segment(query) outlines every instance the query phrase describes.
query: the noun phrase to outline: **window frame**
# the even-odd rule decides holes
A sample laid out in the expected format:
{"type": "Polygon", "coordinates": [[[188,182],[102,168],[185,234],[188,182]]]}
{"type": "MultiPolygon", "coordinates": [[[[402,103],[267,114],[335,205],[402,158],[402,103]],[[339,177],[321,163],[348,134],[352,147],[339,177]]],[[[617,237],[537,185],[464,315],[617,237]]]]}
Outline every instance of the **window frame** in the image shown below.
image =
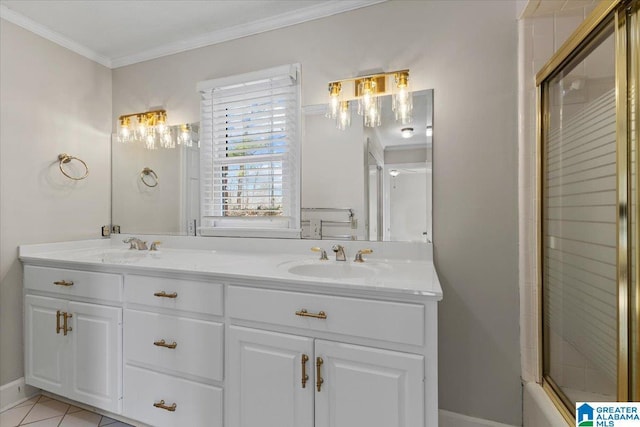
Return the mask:
{"type": "MultiPolygon", "coordinates": [[[[295,63],[232,76],[203,81],[197,84],[197,89],[201,96],[201,154],[200,175],[201,179],[200,206],[200,236],[301,238],[300,219],[301,179],[301,129],[302,121],[300,71],[300,64],[295,63]],[[218,167],[226,162],[220,162],[217,167],[214,154],[216,147],[214,136],[215,121],[212,111],[207,111],[206,102],[212,103],[217,90],[224,90],[245,85],[250,88],[253,83],[290,77],[294,93],[293,111],[286,116],[287,151],[280,156],[282,161],[290,160],[288,167],[282,166],[283,182],[289,183],[289,190],[283,196],[283,210],[286,215],[242,216],[230,216],[211,214],[211,204],[216,205],[213,194],[213,188],[216,184],[213,175],[218,167]],[[208,179],[212,184],[206,184],[208,179]]],[[[222,205],[220,200],[217,204],[222,205]]]]}

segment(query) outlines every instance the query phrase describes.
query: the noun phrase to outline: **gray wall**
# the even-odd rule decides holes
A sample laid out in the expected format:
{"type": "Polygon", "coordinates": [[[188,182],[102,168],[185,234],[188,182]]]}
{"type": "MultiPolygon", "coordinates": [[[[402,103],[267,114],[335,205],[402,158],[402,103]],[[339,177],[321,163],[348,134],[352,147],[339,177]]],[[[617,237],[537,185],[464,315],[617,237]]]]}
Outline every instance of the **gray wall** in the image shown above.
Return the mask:
{"type": "Polygon", "coordinates": [[[101,225],[109,223],[110,186],[111,70],[6,21],[0,19],[0,386],[24,376],[22,342],[22,267],[17,258],[17,247],[21,244],[95,238],[99,236],[101,225]],[[58,168],[57,156],[64,151],[85,160],[90,168],[90,175],[83,181],[75,182],[63,177],[58,168]]]}

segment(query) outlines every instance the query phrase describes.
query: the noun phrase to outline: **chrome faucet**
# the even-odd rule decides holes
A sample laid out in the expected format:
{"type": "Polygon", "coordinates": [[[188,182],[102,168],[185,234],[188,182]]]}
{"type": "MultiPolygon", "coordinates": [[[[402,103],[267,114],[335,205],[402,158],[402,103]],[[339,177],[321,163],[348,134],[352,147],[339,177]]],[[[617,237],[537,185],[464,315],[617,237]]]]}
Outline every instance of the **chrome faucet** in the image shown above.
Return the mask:
{"type": "Polygon", "coordinates": [[[332,249],[336,254],[336,261],[346,261],[346,256],[344,251],[344,247],[341,245],[337,244],[332,247],[332,249]]]}
{"type": "Polygon", "coordinates": [[[130,248],[128,249],[146,250],[148,249],[145,241],[143,241],[140,239],[135,237],[131,237],[122,241],[125,243],[129,243],[130,244],[130,248]]]}

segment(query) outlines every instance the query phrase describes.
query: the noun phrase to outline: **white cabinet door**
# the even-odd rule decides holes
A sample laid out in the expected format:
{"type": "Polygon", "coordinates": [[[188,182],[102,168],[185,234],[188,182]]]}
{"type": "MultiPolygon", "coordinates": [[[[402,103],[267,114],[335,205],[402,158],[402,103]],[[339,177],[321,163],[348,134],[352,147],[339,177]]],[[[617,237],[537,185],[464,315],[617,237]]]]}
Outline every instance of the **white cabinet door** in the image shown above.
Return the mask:
{"type": "Polygon", "coordinates": [[[67,301],[59,299],[27,295],[25,299],[25,378],[27,384],[58,394],[64,394],[66,380],[66,364],[65,351],[68,340],[60,330],[59,334],[56,329],[56,323],[58,319],[57,312],[66,310],[67,301]]]}
{"type": "Polygon", "coordinates": [[[304,337],[232,326],[229,329],[229,376],[225,393],[228,411],[228,427],[254,427],[258,426],[297,427],[314,427],[313,408],[314,390],[313,339],[304,337]],[[305,373],[308,377],[304,389],[302,385],[302,358],[308,356],[305,373]]]}
{"type": "Polygon", "coordinates": [[[323,381],[321,391],[315,394],[315,427],[351,427],[356,426],[379,427],[424,427],[424,360],[423,356],[320,340],[315,341],[315,356],[322,358],[323,362],[320,371],[323,381]]]}
{"type": "Polygon", "coordinates": [[[69,358],[71,362],[69,376],[69,397],[84,403],[117,413],[121,412],[122,382],[122,364],[121,360],[122,348],[122,309],[98,305],[75,302],[68,302],[68,312],[72,315],[71,322],[72,330],[68,332],[70,343],[68,350],[69,358]]]}

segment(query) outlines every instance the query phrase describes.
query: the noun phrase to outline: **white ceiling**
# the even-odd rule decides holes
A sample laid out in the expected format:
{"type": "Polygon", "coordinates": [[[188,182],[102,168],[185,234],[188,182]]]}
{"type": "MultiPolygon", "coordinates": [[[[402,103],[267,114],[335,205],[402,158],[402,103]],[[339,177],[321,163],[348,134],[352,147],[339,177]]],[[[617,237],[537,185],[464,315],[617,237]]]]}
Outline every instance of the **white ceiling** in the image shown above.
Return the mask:
{"type": "Polygon", "coordinates": [[[0,0],[0,17],[30,30],[59,44],[111,68],[127,65],[179,52],[296,24],[371,5],[386,0],[171,0],[155,1],[143,0],[0,0]]]}

